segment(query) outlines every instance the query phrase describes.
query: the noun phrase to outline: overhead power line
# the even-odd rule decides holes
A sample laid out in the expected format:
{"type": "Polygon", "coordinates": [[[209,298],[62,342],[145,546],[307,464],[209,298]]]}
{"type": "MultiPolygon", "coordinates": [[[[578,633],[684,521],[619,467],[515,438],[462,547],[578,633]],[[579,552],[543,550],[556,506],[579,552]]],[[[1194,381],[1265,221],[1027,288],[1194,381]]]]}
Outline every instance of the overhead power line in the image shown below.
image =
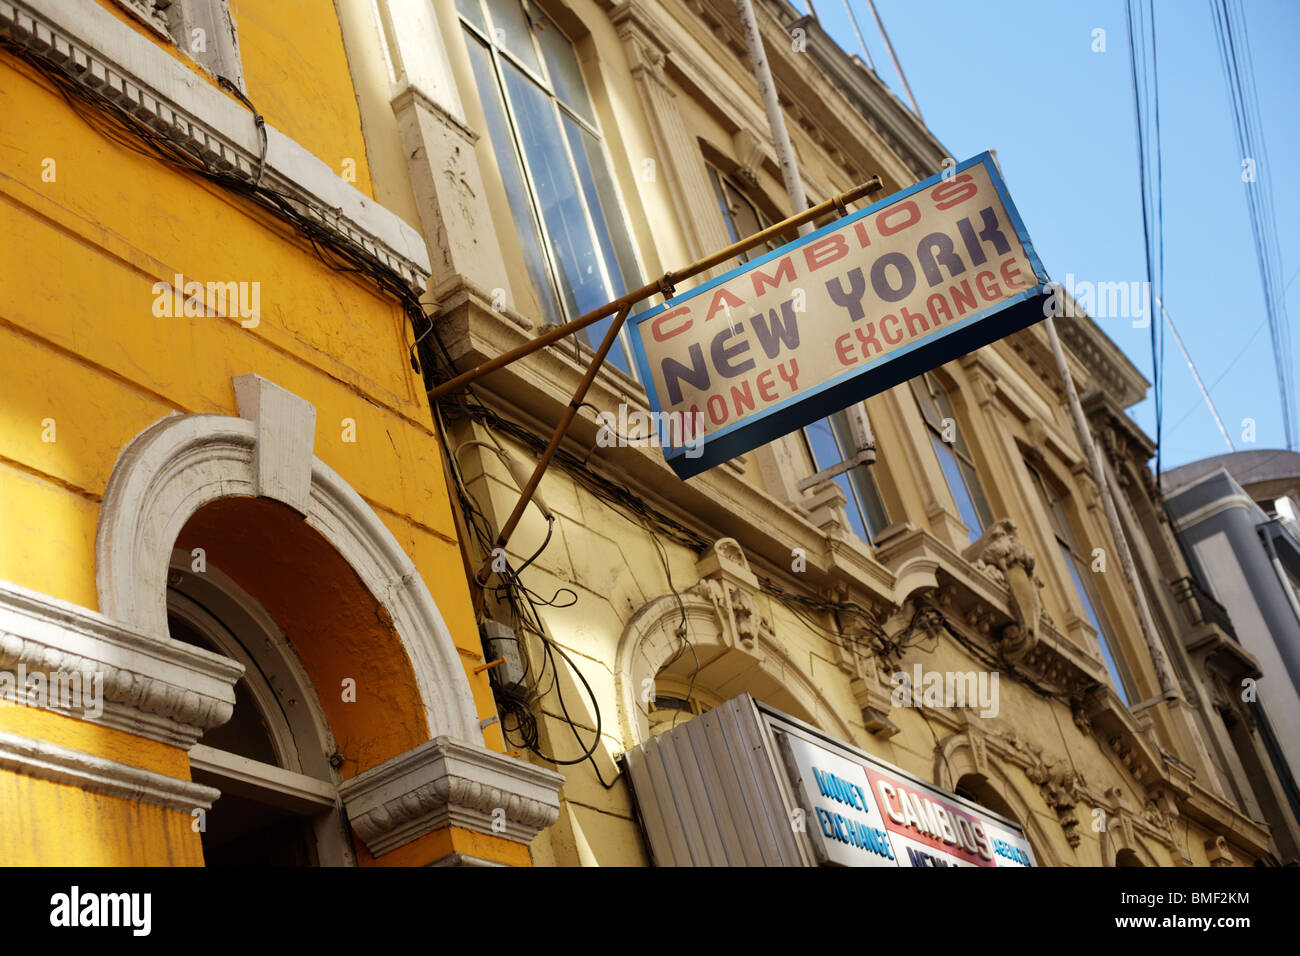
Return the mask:
{"type": "Polygon", "coordinates": [[[1271,171],[1255,84],[1253,63],[1244,13],[1239,0],[1210,0],[1210,8],[1222,67],[1232,109],[1232,120],[1242,162],[1242,176],[1262,288],[1282,409],[1283,427],[1288,450],[1297,450],[1296,424],[1293,414],[1294,387],[1289,324],[1287,316],[1271,182],[1271,171]]]}
{"type": "Polygon", "coordinates": [[[849,18],[860,47],[864,61],[868,68],[874,70],[874,66],[867,48],[857,19],[848,0],[843,0],[844,7],[849,18]]]}
{"type": "MultiPolygon", "coordinates": [[[[1164,299],[1163,276],[1164,255],[1163,232],[1163,193],[1155,23],[1152,1],[1147,0],[1145,18],[1140,4],[1126,0],[1126,24],[1130,55],[1130,65],[1133,88],[1147,284],[1152,288],[1157,302],[1164,299]]],[[[1156,470],[1157,482],[1162,469],[1163,425],[1163,344],[1163,323],[1150,322],[1153,397],[1156,423],[1156,470]]]]}

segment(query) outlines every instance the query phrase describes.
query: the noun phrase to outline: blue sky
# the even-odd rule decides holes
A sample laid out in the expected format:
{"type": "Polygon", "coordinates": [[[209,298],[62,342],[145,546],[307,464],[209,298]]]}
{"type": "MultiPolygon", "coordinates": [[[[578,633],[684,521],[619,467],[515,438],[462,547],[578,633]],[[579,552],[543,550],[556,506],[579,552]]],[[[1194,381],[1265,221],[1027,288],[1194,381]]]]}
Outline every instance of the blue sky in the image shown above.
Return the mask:
{"type": "MultiPolygon", "coordinates": [[[[875,0],[926,123],[957,161],[994,147],[1009,189],[1045,265],[1054,280],[1143,281],[1145,273],[1135,125],[1124,0],[1068,3],[1063,0],[875,0]],[[1105,29],[1106,52],[1093,52],[1093,30],[1105,29]]],[[[1203,0],[1155,0],[1164,184],[1165,303],[1239,450],[1285,446],[1278,387],[1241,173],[1242,168],[1208,3],[1203,0]],[[1246,417],[1256,422],[1255,443],[1241,441],[1246,417]]],[[[1300,266],[1300,179],[1284,159],[1300,155],[1300,3],[1295,0],[1243,0],[1268,153],[1284,285],[1300,266]]],[[[1164,469],[1228,450],[1171,335],[1165,339],[1164,469]]],[[[1133,328],[1131,319],[1112,318],[1098,323],[1151,381],[1150,330],[1133,328]]],[[[850,0],[880,78],[907,102],[865,0],[850,0]]],[[[813,0],[827,30],[849,52],[859,49],[841,0],[813,0]]],[[[1144,431],[1155,437],[1155,403],[1149,398],[1129,410],[1144,431]]],[[[1300,277],[1285,292],[1290,316],[1300,316],[1300,277]]]]}

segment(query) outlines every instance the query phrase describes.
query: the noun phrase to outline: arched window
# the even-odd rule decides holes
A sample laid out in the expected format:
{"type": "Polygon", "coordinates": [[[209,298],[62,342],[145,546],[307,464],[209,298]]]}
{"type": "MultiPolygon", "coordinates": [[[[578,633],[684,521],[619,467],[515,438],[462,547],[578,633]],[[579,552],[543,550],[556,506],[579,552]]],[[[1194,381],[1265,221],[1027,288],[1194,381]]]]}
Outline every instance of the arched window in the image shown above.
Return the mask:
{"type": "Polygon", "coordinates": [[[1100,650],[1116,691],[1126,705],[1130,703],[1131,682],[1121,660],[1113,651],[1111,627],[1092,585],[1092,571],[1075,536],[1067,514],[1064,496],[1031,465],[1026,461],[1026,467],[1044,505],[1065,566],[1074,584],[1075,592],[1086,618],[1097,634],[1100,650]]]}
{"type": "Polygon", "coordinates": [[[1017,815],[1012,808],[982,774],[968,773],[961,777],[954,789],[957,795],[965,798],[1009,819],[1019,821],[1017,815]]]}
{"type": "Polygon", "coordinates": [[[190,751],[192,779],[218,788],[222,795],[202,819],[200,832],[205,861],[209,866],[286,865],[350,865],[356,862],[343,821],[331,758],[335,745],[305,675],[279,629],[256,601],[212,565],[195,572],[188,552],[176,551],[169,574],[167,602],[170,637],[240,661],[246,673],[235,686],[236,703],[231,720],[207,732],[190,751]]]}
{"type": "Polygon", "coordinates": [[[947,484],[963,522],[967,525],[970,541],[976,541],[993,519],[992,514],[979,481],[972,456],[959,427],[947,393],[930,372],[911,380],[910,385],[931,436],[931,441],[947,484]]]}
{"type": "MultiPolygon", "coordinates": [[[[612,176],[583,73],[572,44],[559,26],[530,0],[456,0],[491,141],[500,170],[532,284],[540,302],[545,322],[558,324],[585,314],[643,284],[643,275],[612,176]]],[[[609,354],[610,363],[633,375],[626,331],[609,354]]],[[[612,319],[603,319],[579,333],[591,346],[599,345],[612,319]]]]}

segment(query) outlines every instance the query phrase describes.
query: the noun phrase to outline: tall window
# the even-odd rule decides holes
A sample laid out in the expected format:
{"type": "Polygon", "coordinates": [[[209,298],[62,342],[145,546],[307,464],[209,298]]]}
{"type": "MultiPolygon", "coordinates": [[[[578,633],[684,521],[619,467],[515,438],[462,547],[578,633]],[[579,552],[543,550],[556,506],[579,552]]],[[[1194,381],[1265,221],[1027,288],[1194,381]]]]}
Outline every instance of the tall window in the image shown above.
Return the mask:
{"type": "Polygon", "coordinates": [[[991,512],[981,487],[969,449],[963,438],[947,394],[930,372],[910,381],[910,385],[930,434],[931,440],[948,486],[963,521],[968,527],[971,542],[976,540],[993,520],[991,512]]]}
{"type": "Polygon", "coordinates": [[[1127,706],[1130,702],[1129,685],[1111,648],[1109,623],[1105,618],[1091,583],[1091,568],[1078,545],[1067,516],[1063,497],[1039,473],[1033,466],[1025,463],[1030,475],[1045,505],[1063,561],[1073,581],[1075,589],[1088,621],[1097,632],[1100,650],[1116,691],[1127,706]]]}
{"type": "MultiPolygon", "coordinates": [[[[642,274],[610,170],[582,72],[570,39],[530,0],[456,0],[488,127],[488,135],[499,166],[530,279],[547,322],[559,324],[593,310],[642,284],[642,274]]],[[[632,371],[626,331],[609,353],[609,362],[631,375],[632,371]]],[[[605,319],[578,333],[594,348],[603,339],[613,319],[605,319]]]]}
{"type": "MultiPolygon", "coordinates": [[[[889,523],[888,516],[873,475],[867,465],[859,465],[834,477],[845,494],[847,517],[856,534],[869,544],[889,523]]],[[[815,471],[825,470],[851,457],[856,453],[846,412],[840,411],[803,429],[803,435],[813,461],[815,471]]]]}

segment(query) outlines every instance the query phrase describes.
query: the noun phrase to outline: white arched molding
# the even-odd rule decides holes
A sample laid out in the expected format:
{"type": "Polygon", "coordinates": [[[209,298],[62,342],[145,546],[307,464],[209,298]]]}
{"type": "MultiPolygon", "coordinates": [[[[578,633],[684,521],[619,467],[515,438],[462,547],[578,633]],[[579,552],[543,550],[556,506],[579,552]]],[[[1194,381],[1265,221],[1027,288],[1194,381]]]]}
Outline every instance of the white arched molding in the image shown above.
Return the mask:
{"type": "Polygon", "coordinates": [[[343,557],[389,614],[412,666],[425,709],[430,737],[444,736],[478,745],[482,738],[467,679],[448,628],[410,558],[374,512],[336,472],[312,454],[313,406],[258,376],[242,376],[235,381],[242,417],[174,414],[155,423],[136,436],[120,453],[103,498],[96,538],[96,580],[101,613],[153,634],[167,636],[166,584],[172,548],[185,523],[204,505],[231,496],[265,496],[293,506],[343,557]]]}
{"type": "Polygon", "coordinates": [[[755,601],[759,587],[736,541],[724,537],[697,565],[701,580],[683,592],[660,596],[644,604],[626,624],[618,646],[616,676],[622,742],[628,750],[649,740],[649,705],[656,675],[676,654],[691,655],[680,635],[684,615],[688,642],[696,649],[715,646],[749,657],[799,703],[819,728],[851,744],[856,742],[852,730],[808,673],[789,655],[755,601]]]}
{"type": "Polygon", "coordinates": [[[210,415],[171,415],[135,436],[119,455],[102,503],[96,542],[97,588],[101,611],[171,645],[184,646],[168,638],[166,585],[173,545],[188,519],[206,504],[232,495],[273,498],[295,509],[346,560],[373,597],[385,608],[410,662],[424,706],[430,739],[342,783],[339,791],[354,830],[376,857],[440,828],[454,826],[526,843],[558,817],[561,774],[485,749],[466,674],[448,628],[412,561],[377,515],[345,481],[313,453],[315,410],[308,402],[253,374],[233,380],[241,418],[210,415]]]}

